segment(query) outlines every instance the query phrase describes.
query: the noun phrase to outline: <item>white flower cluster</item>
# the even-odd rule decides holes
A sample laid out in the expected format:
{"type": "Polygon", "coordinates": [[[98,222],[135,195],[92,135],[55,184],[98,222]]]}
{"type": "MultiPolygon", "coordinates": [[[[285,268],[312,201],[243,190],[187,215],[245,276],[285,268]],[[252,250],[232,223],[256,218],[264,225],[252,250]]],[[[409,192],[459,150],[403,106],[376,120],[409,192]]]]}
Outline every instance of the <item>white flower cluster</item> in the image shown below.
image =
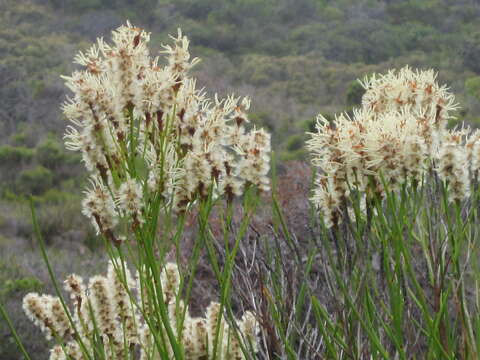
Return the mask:
{"type": "MultiPolygon", "coordinates": [[[[347,198],[353,188],[360,193],[364,202],[373,196],[384,197],[384,184],[388,184],[390,190],[397,190],[401,184],[412,181],[419,185],[430,169],[434,168],[441,180],[448,184],[450,201],[463,200],[469,193],[470,181],[468,156],[470,150],[470,159],[478,158],[480,133],[468,140],[468,132],[446,130],[447,123],[456,107],[453,96],[445,86],[439,86],[434,71],[414,71],[407,66],[397,72],[391,71],[385,75],[372,77],[361,82],[366,91],[362,99],[362,108],[354,110],[351,118],[346,114],[341,114],[331,123],[319,115],[317,122],[317,133],[312,134],[307,146],[313,155],[313,163],[319,170],[315,191],[312,200],[322,213],[328,227],[339,224],[342,220],[343,202],[348,206],[347,198]]],[[[480,162],[472,160],[478,170],[480,162]]]]}
{"type": "MultiPolygon", "coordinates": [[[[219,303],[213,302],[206,309],[205,318],[191,317],[184,303],[179,297],[180,276],[177,265],[173,263],[168,263],[160,275],[164,301],[168,308],[169,322],[176,337],[181,337],[180,341],[184,346],[185,358],[190,360],[201,359],[215,359],[222,360],[239,359],[247,359],[243,352],[242,347],[248,352],[252,351],[256,353],[258,344],[257,336],[259,331],[259,324],[251,312],[245,312],[241,320],[236,320],[235,327],[239,330],[236,335],[226,321],[219,303]],[[179,327],[178,320],[181,313],[185,314],[183,326],[179,327]]],[[[162,359],[161,355],[153,345],[155,337],[151,327],[143,326],[141,333],[141,341],[142,345],[141,359],[162,359]]],[[[145,300],[151,296],[144,296],[144,303],[146,313],[152,312],[152,304],[145,304],[145,300]]],[[[174,358],[173,349],[169,345],[166,350],[169,358],[174,358]]],[[[162,330],[166,334],[166,330],[162,324],[153,328],[162,330]]]]}
{"type": "MultiPolygon", "coordinates": [[[[68,310],[74,324],[73,328],[59,298],[33,293],[26,295],[23,301],[24,310],[29,317],[45,334],[48,340],[54,338],[58,344],[51,349],[50,360],[81,360],[94,357],[100,341],[104,350],[106,359],[119,359],[130,358],[132,349],[139,354],[139,359],[161,359],[166,354],[172,359],[174,355],[164,323],[159,323],[154,316],[150,316],[148,296],[143,296],[145,289],[140,289],[132,278],[127,267],[120,262],[117,269],[110,262],[106,276],[95,276],[90,279],[88,286],[84,285],[83,279],[75,275],[70,275],[65,282],[65,289],[70,293],[74,311],[68,310]]],[[[237,335],[229,326],[220,310],[220,304],[213,302],[208,306],[205,318],[192,318],[183,301],[179,299],[180,277],[176,263],[168,263],[159,275],[163,293],[159,298],[163,300],[167,307],[169,325],[178,341],[183,347],[185,359],[216,359],[220,360],[237,359],[246,359],[241,347],[257,352],[258,324],[253,314],[247,311],[240,320],[236,321],[237,335]],[[180,321],[184,313],[183,326],[180,321]]]]}
{"type": "Polygon", "coordinates": [[[84,68],[63,79],[73,95],[63,106],[64,115],[73,123],[67,129],[65,140],[67,148],[82,152],[83,160],[93,179],[84,204],[84,213],[92,219],[98,231],[111,237],[112,231],[119,219],[130,218],[134,228],[144,222],[144,212],[149,199],[161,197],[166,202],[172,202],[177,210],[182,211],[195,200],[206,196],[212,189],[216,196],[224,195],[228,198],[242,194],[245,186],[254,185],[264,192],[269,189],[268,173],[269,169],[270,136],[262,130],[245,131],[250,100],[232,97],[208,99],[202,91],[197,89],[195,80],[189,76],[189,70],[199,59],[190,59],[188,39],[179,31],[172,46],[163,46],[162,57],[150,57],[148,46],[150,34],[127,23],[111,33],[113,42],[109,44],[101,39],[89,50],[76,56],[75,61],[84,68]]]}

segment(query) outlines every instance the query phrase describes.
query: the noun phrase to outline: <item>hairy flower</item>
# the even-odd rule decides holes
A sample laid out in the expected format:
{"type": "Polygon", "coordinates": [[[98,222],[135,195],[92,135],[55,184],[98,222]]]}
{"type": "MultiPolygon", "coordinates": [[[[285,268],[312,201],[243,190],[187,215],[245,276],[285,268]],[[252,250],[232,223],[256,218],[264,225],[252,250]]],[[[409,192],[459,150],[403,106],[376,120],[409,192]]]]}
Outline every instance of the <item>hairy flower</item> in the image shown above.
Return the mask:
{"type": "Polygon", "coordinates": [[[445,86],[439,86],[436,81],[436,74],[432,71],[413,71],[408,66],[396,72],[391,70],[388,74],[366,78],[362,84],[366,91],[362,99],[361,109],[354,109],[352,118],[345,114],[338,115],[332,123],[319,115],[317,122],[317,132],[312,134],[307,146],[313,155],[313,165],[318,168],[317,184],[312,200],[323,215],[327,227],[339,224],[349,204],[349,196],[352,190],[362,193],[368,198],[375,197],[383,198],[386,184],[390,191],[397,191],[402,184],[413,182],[418,185],[427,175],[430,168],[435,168],[442,179],[450,184],[451,192],[451,200],[462,200],[468,193],[469,185],[468,158],[476,158],[475,145],[478,141],[478,135],[466,145],[467,132],[449,133],[446,128],[447,121],[452,118],[451,112],[456,108],[453,97],[445,86]]]}
{"type": "Polygon", "coordinates": [[[117,199],[118,206],[124,213],[133,217],[135,224],[139,224],[144,222],[142,212],[143,204],[142,202],[143,192],[140,184],[133,179],[130,178],[123,182],[120,186],[117,193],[117,199]]]}
{"type": "Polygon", "coordinates": [[[467,152],[465,146],[462,142],[465,134],[461,132],[449,132],[442,143],[441,142],[437,158],[436,170],[440,179],[448,185],[448,197],[450,202],[461,201],[469,195],[470,189],[470,182],[468,170],[467,152]]]}
{"type": "MultiPolygon", "coordinates": [[[[132,349],[140,354],[140,359],[162,359],[161,351],[173,358],[173,348],[168,340],[167,329],[168,325],[184,349],[185,358],[190,360],[211,359],[246,359],[241,347],[257,351],[258,322],[252,313],[246,311],[241,320],[236,321],[237,332],[232,330],[221,312],[219,303],[213,303],[208,307],[204,318],[192,318],[185,304],[179,297],[181,279],[177,265],[173,263],[167,263],[160,273],[161,295],[155,291],[151,294],[136,286],[125,263],[117,259],[109,262],[107,276],[98,275],[91,278],[87,289],[81,278],[75,275],[70,275],[65,282],[65,287],[70,294],[73,301],[73,310],[69,310],[73,323],[72,327],[58,298],[34,293],[27,294],[24,299],[24,310],[30,318],[45,334],[47,339],[54,338],[58,344],[51,349],[50,360],[67,359],[81,360],[86,359],[85,352],[91,357],[99,351],[99,342],[103,343],[104,359],[124,359],[132,349]],[[158,316],[145,308],[155,306],[147,300],[157,295],[164,302],[167,308],[168,323],[158,321],[158,316]],[[159,349],[158,337],[161,333],[166,342],[159,349]],[[74,336],[74,327],[81,337],[74,336]]],[[[145,285],[149,278],[144,268],[141,274],[144,278],[140,283],[145,285]]]]}
{"type": "Polygon", "coordinates": [[[366,91],[362,99],[362,107],[369,109],[378,114],[393,111],[402,111],[407,108],[416,116],[420,117],[425,116],[431,125],[437,129],[445,127],[447,121],[451,116],[450,112],[456,108],[454,97],[448,90],[447,86],[440,86],[436,81],[437,74],[432,70],[421,71],[412,69],[407,66],[397,72],[392,70],[386,74],[378,76],[374,75],[364,80],[362,84],[366,91]]]}
{"type": "Polygon", "coordinates": [[[152,57],[149,52],[150,34],[128,23],[112,32],[112,44],[100,39],[87,51],[76,56],[74,61],[83,68],[64,78],[72,93],[63,106],[64,113],[71,123],[65,135],[65,142],[68,149],[81,152],[84,163],[94,179],[93,189],[87,192],[88,199],[84,203],[84,213],[91,218],[97,230],[108,238],[113,238],[112,232],[118,218],[129,219],[134,228],[145,221],[143,212],[149,200],[160,196],[164,203],[173,203],[176,210],[183,211],[196,200],[205,198],[211,190],[217,197],[226,194],[228,199],[242,194],[244,184],[257,186],[262,191],[268,190],[269,154],[270,150],[269,135],[262,130],[246,131],[250,99],[233,97],[209,99],[202,90],[197,89],[195,81],[188,72],[199,60],[190,58],[188,39],[179,30],[171,45],[164,45],[159,57],[152,57]],[[107,187],[117,206],[114,210],[104,191],[107,187]],[[106,206],[100,214],[92,206],[99,208],[101,202],[106,206]],[[94,194],[102,197],[95,202],[94,194]]]}
{"type": "Polygon", "coordinates": [[[270,139],[270,135],[263,130],[253,130],[246,138],[243,144],[240,145],[239,151],[242,156],[242,160],[238,163],[237,170],[238,175],[244,182],[253,184],[263,191],[269,191],[269,180],[267,175],[269,171],[269,167],[270,139]]]}
{"type": "Polygon", "coordinates": [[[28,317],[45,333],[47,340],[58,337],[68,337],[73,333],[67,316],[59,299],[48,295],[39,295],[36,293],[28,293],[23,300],[23,308],[28,317]]]}
{"type": "Polygon", "coordinates": [[[110,239],[115,240],[113,233],[113,230],[118,221],[114,200],[107,187],[102,182],[100,179],[94,177],[91,181],[91,189],[86,191],[85,192],[85,197],[82,204],[83,206],[83,214],[92,219],[92,221],[98,233],[102,233],[110,239]]]}

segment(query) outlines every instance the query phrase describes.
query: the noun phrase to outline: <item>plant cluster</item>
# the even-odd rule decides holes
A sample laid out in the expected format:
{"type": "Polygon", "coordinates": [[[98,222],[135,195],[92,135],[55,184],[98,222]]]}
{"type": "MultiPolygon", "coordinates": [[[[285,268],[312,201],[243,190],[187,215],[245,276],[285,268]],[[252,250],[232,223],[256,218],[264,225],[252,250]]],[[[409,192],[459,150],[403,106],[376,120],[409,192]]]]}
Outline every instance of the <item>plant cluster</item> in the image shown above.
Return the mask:
{"type": "Polygon", "coordinates": [[[189,359],[245,359],[247,355],[257,353],[257,320],[251,312],[245,312],[242,320],[237,321],[227,304],[228,282],[223,278],[233,264],[235,248],[226,268],[217,270],[221,294],[221,303],[211,302],[204,318],[192,318],[181,296],[188,302],[200,250],[209,237],[205,223],[214,202],[225,198],[230,208],[235,196],[258,191],[269,191],[269,169],[270,135],[261,129],[246,130],[250,100],[232,97],[208,99],[203,90],[196,89],[196,81],[187,74],[198,59],[190,59],[188,39],[179,31],[173,45],[163,46],[162,57],[151,57],[148,48],[150,34],[128,23],[112,32],[113,45],[101,40],[85,53],[80,53],[74,60],[84,68],[64,78],[73,95],[63,106],[64,113],[73,125],[67,127],[65,142],[68,149],[80,152],[90,176],[91,184],[82,203],[83,211],[106,242],[106,248],[111,258],[107,276],[93,276],[86,287],[80,277],[72,275],[67,278],[65,288],[73,300],[73,310],[69,309],[60,294],[56,297],[31,293],[24,298],[24,311],[42,330],[48,338],[56,340],[57,344],[51,351],[51,359],[131,358],[154,359],[184,358],[189,359]],[[190,280],[180,274],[176,264],[168,263],[164,266],[167,251],[174,244],[178,250],[186,212],[198,203],[200,233],[188,268],[190,280]],[[137,281],[133,281],[127,267],[127,261],[135,266],[137,281]]]}
{"type": "MultiPolygon", "coordinates": [[[[162,57],[151,57],[148,48],[150,34],[128,23],[112,32],[112,45],[100,38],[90,50],[75,57],[82,69],[64,78],[73,95],[62,107],[71,123],[65,136],[67,148],[80,152],[92,180],[81,205],[104,242],[110,261],[106,275],[92,276],[87,284],[77,275],[69,275],[64,286],[74,306],[67,305],[48,258],[32,204],[33,225],[57,296],[30,293],[24,297],[24,311],[54,345],[50,359],[140,359],[144,360],[199,359],[413,359],[471,359],[480,356],[480,323],[478,243],[479,194],[477,176],[480,169],[480,131],[447,128],[457,106],[450,91],[437,83],[435,72],[404,69],[366,78],[361,84],[364,89],[360,108],[331,120],[319,115],[316,129],[307,145],[317,171],[311,210],[307,205],[309,168],[293,164],[281,181],[272,181],[271,216],[258,212],[261,194],[270,190],[269,172],[270,134],[247,126],[250,100],[232,97],[208,99],[188,72],[198,59],[190,59],[188,39],[179,31],[171,46],[163,46],[162,57]],[[194,316],[192,300],[197,279],[206,267],[217,281],[212,295],[201,307],[202,317],[194,316]],[[286,220],[283,210],[298,212],[286,220]],[[301,193],[305,199],[291,199],[301,193]]],[[[1,304],[0,309],[26,359],[30,359],[1,304]]],[[[359,101],[359,88],[352,90],[352,101],[359,101]]],[[[300,140],[291,147],[300,150],[300,140]]]]}
{"type": "MultiPolygon", "coordinates": [[[[31,292],[23,299],[23,306],[26,313],[35,324],[40,327],[48,340],[55,338],[60,344],[51,349],[50,360],[84,359],[86,355],[94,358],[101,342],[107,358],[122,359],[140,351],[140,359],[159,359],[167,353],[169,358],[175,355],[170,345],[162,355],[152,344],[162,338],[167,338],[168,334],[163,324],[151,324],[148,315],[153,309],[143,288],[138,273],[135,281],[124,263],[109,263],[107,276],[98,275],[91,278],[87,287],[81,277],[73,274],[68,276],[65,282],[65,289],[70,295],[73,305],[73,310],[63,308],[60,298],[31,292]],[[125,280],[121,279],[114,266],[122,266],[125,280]],[[136,302],[130,301],[130,296],[137,296],[136,302]],[[138,309],[134,304],[144,304],[138,309]]],[[[240,344],[221,313],[220,304],[213,302],[208,306],[204,318],[191,317],[188,308],[179,297],[180,282],[181,280],[176,263],[167,263],[161,272],[160,280],[163,293],[153,300],[164,301],[167,306],[169,324],[184,345],[184,359],[244,359],[240,344]],[[217,335],[219,340],[215,341],[217,335]]],[[[258,323],[252,313],[246,312],[236,325],[243,336],[242,340],[256,347],[258,323]]]]}
{"type": "Polygon", "coordinates": [[[245,130],[248,119],[246,113],[251,103],[248,98],[208,99],[203,91],[196,89],[196,81],[187,74],[198,59],[191,59],[188,50],[189,41],[179,32],[172,45],[164,46],[164,58],[150,56],[148,46],[150,34],[127,23],[112,33],[113,44],[109,45],[101,39],[88,52],[77,55],[76,62],[85,68],[65,78],[74,95],[62,108],[72,123],[65,136],[67,148],[81,152],[85,164],[91,175],[91,189],[87,191],[83,205],[85,214],[91,219],[98,231],[115,242],[119,241],[113,230],[119,223],[131,218],[130,225],[137,227],[145,221],[145,212],[151,202],[161,198],[163,204],[182,212],[197,199],[205,199],[212,190],[215,197],[224,195],[230,200],[243,193],[245,187],[254,185],[263,191],[269,190],[267,173],[269,169],[270,135],[261,129],[245,130]]]}
{"type": "Polygon", "coordinates": [[[470,136],[468,129],[448,130],[447,125],[456,107],[453,96],[445,86],[439,86],[434,71],[413,71],[408,66],[396,72],[391,71],[385,75],[368,77],[362,84],[365,89],[361,108],[354,109],[352,118],[347,114],[340,114],[332,123],[320,114],[317,118],[317,130],[308,142],[308,147],[313,154],[313,162],[319,171],[313,201],[321,211],[328,227],[339,224],[345,215],[342,203],[347,202],[352,189],[359,193],[364,203],[363,208],[375,197],[385,198],[384,184],[388,184],[390,190],[398,190],[405,184],[421,185],[426,177],[435,172],[441,180],[448,184],[450,201],[461,201],[469,195],[471,182],[477,172],[478,154],[475,150],[478,146],[478,132],[470,136]]]}

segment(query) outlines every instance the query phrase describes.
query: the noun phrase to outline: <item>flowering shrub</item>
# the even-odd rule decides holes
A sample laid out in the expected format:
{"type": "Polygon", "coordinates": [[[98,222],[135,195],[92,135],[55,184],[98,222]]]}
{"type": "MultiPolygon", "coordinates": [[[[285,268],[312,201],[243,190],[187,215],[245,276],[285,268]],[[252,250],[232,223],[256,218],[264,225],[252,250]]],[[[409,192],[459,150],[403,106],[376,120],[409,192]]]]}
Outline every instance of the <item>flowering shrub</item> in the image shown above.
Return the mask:
{"type": "MultiPolygon", "coordinates": [[[[413,71],[408,66],[396,72],[392,71],[380,77],[373,76],[362,83],[366,91],[362,99],[362,108],[354,110],[352,119],[346,114],[340,114],[331,124],[319,114],[317,122],[317,133],[312,134],[307,146],[313,155],[313,163],[319,169],[313,201],[321,211],[328,226],[338,224],[342,218],[342,203],[346,202],[352,188],[362,193],[364,203],[375,196],[384,197],[384,184],[389,184],[390,190],[397,190],[404,184],[410,181],[420,185],[425,177],[434,169],[441,180],[448,184],[450,201],[461,201],[469,194],[470,183],[468,158],[478,138],[467,140],[468,131],[462,130],[447,130],[447,123],[456,107],[453,96],[445,86],[439,86],[434,71],[413,71]]],[[[471,158],[477,158],[479,154],[475,153],[471,158]]]]}
{"type": "MultiPolygon", "coordinates": [[[[147,298],[142,296],[140,278],[137,273],[137,281],[133,280],[128,268],[124,267],[124,275],[129,287],[125,287],[111,261],[106,276],[93,276],[86,287],[82,278],[72,274],[65,280],[65,290],[70,294],[74,310],[66,313],[59,298],[30,292],[23,300],[24,310],[33,322],[40,327],[48,339],[55,338],[60,344],[51,349],[50,360],[95,358],[99,339],[95,337],[100,336],[105,352],[106,358],[119,359],[129,358],[133,353],[140,351],[140,359],[161,359],[161,355],[152,344],[168,337],[164,324],[147,324],[149,312],[154,310],[147,298]],[[130,299],[134,291],[137,295],[136,304],[144,304],[138,308],[133,306],[130,299]],[[152,328],[158,329],[152,334],[152,328]],[[69,317],[74,320],[71,325],[69,317]]],[[[211,303],[207,309],[205,318],[193,318],[189,315],[188,308],[179,297],[180,277],[176,263],[167,263],[161,273],[161,285],[164,292],[158,297],[167,304],[168,318],[176,336],[180,336],[184,345],[184,355],[186,359],[244,359],[239,342],[225,321],[218,303],[211,303]],[[216,335],[220,340],[215,344],[216,335]]],[[[246,312],[241,320],[236,323],[246,342],[256,346],[258,325],[252,313],[246,312]]],[[[165,346],[164,352],[170,359],[174,354],[171,346],[165,346]]]]}
{"type": "Polygon", "coordinates": [[[199,59],[190,59],[187,38],[179,31],[173,45],[163,46],[162,57],[151,57],[148,48],[150,34],[128,23],[112,32],[113,44],[108,44],[101,39],[86,53],[80,53],[74,60],[84,68],[64,78],[73,95],[63,106],[64,113],[70,121],[65,138],[66,148],[80,152],[90,176],[90,188],[84,193],[83,212],[106,241],[106,248],[111,259],[107,276],[93,276],[86,286],[80,277],[70,274],[64,285],[73,302],[73,310],[68,308],[60,294],[56,297],[31,293],[24,297],[24,310],[33,322],[37,324],[48,338],[58,342],[51,352],[51,359],[135,359],[244,359],[256,353],[258,324],[254,314],[246,311],[241,321],[236,320],[228,303],[229,276],[240,236],[222,271],[218,269],[214,253],[209,254],[217,272],[221,294],[220,303],[212,302],[207,309],[205,318],[191,318],[187,304],[201,247],[212,241],[206,224],[213,204],[217,199],[226,198],[229,205],[233,198],[251,190],[269,191],[270,135],[261,129],[246,130],[250,100],[232,97],[208,99],[187,72],[199,59]],[[166,254],[172,245],[179,249],[185,211],[199,203],[199,230],[193,246],[193,253],[187,268],[191,279],[187,282],[180,274],[176,264],[165,262],[166,254]],[[126,264],[134,264],[137,272],[134,282],[126,264]],[[162,231],[158,229],[160,219],[164,219],[162,231]]]}
{"type": "MultiPolygon", "coordinates": [[[[480,355],[480,325],[478,247],[480,132],[446,127],[457,105],[446,87],[438,85],[433,71],[413,71],[408,67],[362,81],[365,91],[361,107],[330,122],[320,116],[308,145],[318,172],[312,202],[321,210],[321,222],[307,206],[309,169],[300,164],[291,165],[271,198],[272,214],[253,217],[261,200],[256,190],[268,191],[270,137],[264,130],[245,130],[249,100],[233,98],[208,100],[187,72],[198,61],[188,55],[188,41],[179,33],[172,46],[164,46],[165,58],[150,58],[147,46],[149,34],[128,24],[113,32],[113,46],[100,40],[90,51],[75,58],[84,69],[65,79],[75,95],[63,107],[72,124],[68,129],[65,142],[70,149],[80,151],[92,178],[83,203],[83,211],[105,240],[105,248],[111,260],[106,276],[92,276],[87,286],[77,275],[70,275],[64,284],[74,306],[68,307],[57,284],[45,250],[32,205],[33,223],[58,297],[33,293],[24,296],[24,311],[55,344],[50,359],[310,359],[324,358],[339,359],[473,359],[480,355]],[[192,317],[190,295],[198,277],[216,276],[219,302],[206,303],[218,295],[208,289],[208,301],[201,305],[203,317],[192,317]],[[242,195],[242,201],[231,207],[235,195],[242,195]],[[244,312],[240,321],[236,316],[236,308],[244,312]],[[186,213],[195,205],[196,211],[187,218],[186,213]],[[176,264],[165,261],[176,256],[176,264]],[[218,199],[227,198],[226,207],[218,199]],[[133,278],[128,268],[137,270],[133,278]]],[[[10,323],[11,331],[26,359],[30,358],[10,323]]],[[[10,322],[2,305],[0,314],[10,322]]]]}
{"type": "Polygon", "coordinates": [[[250,99],[246,98],[209,99],[202,90],[196,89],[196,82],[187,72],[200,60],[190,59],[188,39],[179,31],[173,45],[163,46],[162,57],[150,57],[148,46],[150,34],[127,23],[112,33],[113,44],[109,44],[101,39],[86,53],[80,53],[74,60],[84,68],[63,79],[75,95],[63,105],[64,114],[71,122],[65,137],[67,148],[81,152],[84,162],[92,177],[91,184],[83,203],[84,212],[92,221],[99,232],[117,244],[120,240],[114,230],[120,224],[128,223],[135,228],[145,221],[146,212],[155,201],[161,199],[162,206],[184,212],[196,199],[206,199],[211,189],[216,197],[224,195],[230,200],[235,196],[241,195],[246,187],[254,185],[264,192],[268,190],[270,135],[261,129],[245,130],[250,99]]]}
{"type": "Polygon", "coordinates": [[[449,129],[447,125],[456,107],[453,96],[445,86],[439,86],[434,71],[414,71],[407,67],[379,76],[375,75],[361,82],[365,90],[360,108],[353,111],[353,115],[343,114],[330,123],[319,115],[317,123],[317,133],[312,134],[307,146],[313,155],[313,163],[318,171],[312,201],[323,216],[317,243],[322,277],[327,279],[327,290],[312,300],[328,358],[395,358],[408,359],[414,357],[446,359],[466,359],[478,357],[478,327],[471,326],[479,320],[479,308],[476,299],[479,289],[471,280],[478,277],[478,267],[475,259],[478,255],[478,228],[475,224],[478,214],[478,154],[480,133],[467,128],[449,129]]]}

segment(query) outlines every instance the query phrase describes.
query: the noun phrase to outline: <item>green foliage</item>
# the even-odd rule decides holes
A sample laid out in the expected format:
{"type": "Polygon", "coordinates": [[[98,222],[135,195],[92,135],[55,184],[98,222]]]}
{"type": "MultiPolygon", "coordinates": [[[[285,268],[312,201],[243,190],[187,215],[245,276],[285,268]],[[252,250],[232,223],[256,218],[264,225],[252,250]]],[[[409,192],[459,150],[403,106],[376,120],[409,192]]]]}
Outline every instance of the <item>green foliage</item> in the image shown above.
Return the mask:
{"type": "Polygon", "coordinates": [[[446,2],[439,0],[406,0],[408,1],[394,2],[389,3],[387,7],[387,12],[394,23],[404,23],[409,21],[436,26],[441,25],[442,19],[445,19],[448,9],[446,2]]]}
{"type": "MultiPolygon", "coordinates": [[[[13,266],[9,263],[9,259],[2,259],[4,258],[0,259],[0,284],[4,285],[6,281],[15,278],[15,279],[19,278],[20,274],[20,268],[17,266],[13,266]]],[[[3,248],[5,247],[7,243],[7,239],[2,236],[0,238],[0,244],[3,248]]]]}
{"type": "Polygon", "coordinates": [[[281,162],[286,162],[294,160],[305,160],[307,156],[307,153],[304,147],[305,137],[302,133],[289,136],[286,140],[286,151],[281,152],[280,156],[281,162]]]}
{"type": "MultiPolygon", "coordinates": [[[[31,291],[41,291],[44,285],[36,277],[29,275],[26,270],[11,258],[2,257],[0,260],[0,306],[4,306],[8,303],[8,315],[14,319],[17,327],[17,332],[21,332],[23,338],[28,339],[31,343],[31,348],[35,350],[35,336],[29,336],[32,332],[27,326],[26,318],[25,318],[20,305],[22,296],[31,291]]],[[[18,358],[18,350],[11,332],[0,313],[0,337],[3,339],[0,342],[0,358],[5,359],[14,359],[18,358]]],[[[0,251],[5,251],[10,241],[10,248],[12,245],[10,239],[0,238],[0,251]]]]}
{"type": "Polygon", "coordinates": [[[26,133],[23,131],[19,131],[19,132],[12,134],[10,138],[11,142],[16,146],[24,145],[26,143],[27,137],[26,133]]]}
{"type": "Polygon", "coordinates": [[[307,157],[308,154],[306,150],[302,148],[293,151],[289,151],[281,152],[280,155],[280,160],[283,162],[296,161],[301,160],[299,161],[304,161],[307,157]]]}
{"type": "Polygon", "coordinates": [[[52,187],[53,183],[53,173],[48,169],[40,165],[39,165],[34,168],[30,169],[26,169],[20,172],[18,180],[18,187],[20,191],[24,194],[32,194],[37,195],[42,193],[52,187]]]}
{"type": "Polygon", "coordinates": [[[244,58],[243,60],[242,73],[249,81],[251,83],[258,86],[264,86],[273,82],[286,80],[287,73],[286,72],[286,63],[271,57],[256,55],[252,55],[244,58]]]}
{"type": "Polygon", "coordinates": [[[21,146],[16,147],[9,145],[4,145],[0,147],[0,163],[2,166],[6,166],[10,167],[28,163],[30,161],[31,161],[35,154],[35,150],[21,146]]]}
{"type": "Polygon", "coordinates": [[[35,203],[40,204],[66,204],[70,202],[77,201],[79,200],[79,197],[69,192],[62,191],[54,188],[49,189],[42,194],[34,197],[35,203]]]}
{"type": "Polygon", "coordinates": [[[142,10],[150,9],[157,4],[157,0],[88,0],[84,0],[80,1],[76,0],[47,0],[52,6],[57,7],[62,7],[66,10],[70,12],[84,12],[104,9],[113,8],[117,7],[120,8],[128,6],[134,7],[135,9],[142,10]]]}
{"type": "Polygon", "coordinates": [[[25,278],[13,279],[8,279],[4,282],[2,287],[0,289],[0,298],[10,296],[14,293],[19,292],[26,293],[24,292],[39,291],[44,285],[37,278],[33,277],[23,277],[25,278]]]}
{"type": "Polygon", "coordinates": [[[45,141],[39,144],[36,149],[36,154],[37,160],[39,164],[45,167],[50,169],[54,169],[60,165],[65,161],[66,156],[64,151],[62,145],[55,140],[51,137],[48,137],[45,141]]]}
{"type": "Polygon", "coordinates": [[[365,93],[365,90],[359,81],[354,81],[352,82],[351,82],[347,89],[346,98],[346,104],[348,108],[353,107],[361,105],[362,98],[364,93],[365,93]]]}
{"type": "MultiPolygon", "coordinates": [[[[0,194],[2,194],[3,198],[12,201],[19,201],[27,195],[39,195],[45,192],[50,195],[60,190],[55,190],[51,191],[53,186],[64,186],[70,190],[79,186],[85,178],[81,175],[75,176],[75,172],[81,166],[79,154],[68,153],[58,141],[52,136],[48,136],[34,148],[27,147],[23,145],[6,145],[0,146],[0,194]]],[[[27,136],[24,130],[13,134],[10,138],[13,143],[25,143],[27,136]]]]}
{"type": "Polygon", "coordinates": [[[469,34],[462,39],[461,40],[462,47],[461,48],[461,53],[463,60],[464,65],[469,69],[477,73],[480,73],[480,65],[478,60],[480,55],[480,31],[476,31],[469,34]]]}
{"type": "MultiPolygon", "coordinates": [[[[272,118],[272,114],[266,112],[260,111],[262,112],[251,112],[249,115],[249,120],[251,121],[258,126],[261,126],[267,129],[271,132],[275,129],[276,124],[275,123],[275,119],[272,118]]],[[[273,138],[272,141],[276,141],[273,138]]]]}
{"type": "Polygon", "coordinates": [[[180,0],[176,2],[177,9],[187,17],[194,19],[203,19],[207,17],[214,9],[217,9],[223,5],[223,1],[219,0],[207,0],[203,1],[187,0],[180,0]]]}
{"type": "Polygon", "coordinates": [[[286,142],[286,148],[287,150],[292,152],[301,149],[304,145],[304,136],[297,134],[298,135],[293,135],[288,138],[286,142]]]}
{"type": "Polygon", "coordinates": [[[467,79],[465,82],[465,88],[466,94],[480,100],[480,76],[475,76],[477,77],[472,77],[467,79]]]}

